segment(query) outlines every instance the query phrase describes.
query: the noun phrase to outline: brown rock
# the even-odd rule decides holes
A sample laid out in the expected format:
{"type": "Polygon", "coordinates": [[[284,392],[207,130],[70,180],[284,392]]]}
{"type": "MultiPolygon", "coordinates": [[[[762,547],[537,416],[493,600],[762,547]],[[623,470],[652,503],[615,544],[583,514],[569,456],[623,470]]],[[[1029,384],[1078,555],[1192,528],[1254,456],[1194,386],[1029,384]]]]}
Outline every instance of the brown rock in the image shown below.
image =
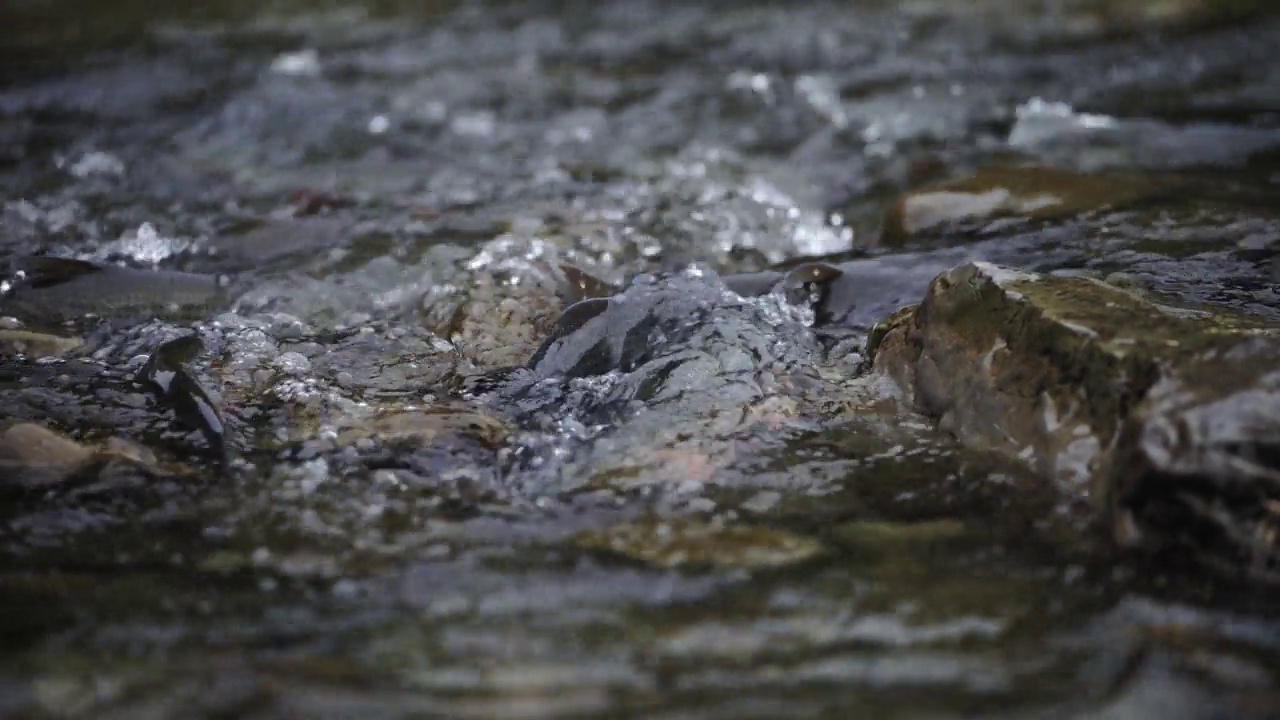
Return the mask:
{"type": "Polygon", "coordinates": [[[112,437],[100,446],[79,443],[55,431],[34,423],[19,423],[10,426],[0,433],[0,485],[33,489],[51,487],[80,476],[109,477],[120,471],[141,468],[148,472],[159,471],[159,461],[149,449],[123,438],[112,437]]]}
{"type": "Polygon", "coordinates": [[[470,437],[488,446],[501,445],[508,433],[508,429],[499,419],[464,408],[447,405],[442,405],[422,410],[410,410],[390,411],[380,415],[367,422],[345,429],[339,435],[340,443],[349,443],[363,437],[375,437],[385,440],[413,440],[425,445],[436,443],[443,437],[456,436],[470,437]]]}
{"type": "Polygon", "coordinates": [[[3,475],[4,483],[28,487],[39,487],[57,484],[72,476],[93,460],[95,451],[45,427],[31,423],[21,423],[10,426],[0,436],[0,471],[3,475]]]}
{"type": "Polygon", "coordinates": [[[767,528],[727,524],[717,520],[708,521],[687,517],[662,520],[650,519],[579,534],[573,542],[584,549],[608,552],[660,568],[711,568],[766,569],[796,564],[814,558],[823,552],[822,544],[813,539],[767,528]]]}
{"type": "Polygon", "coordinates": [[[974,262],[936,277],[918,308],[897,315],[874,335],[874,364],[903,384],[916,408],[932,416],[967,445],[998,451],[1024,461],[1076,498],[1087,500],[1113,526],[1118,541],[1158,548],[1185,545],[1211,564],[1245,571],[1257,578],[1280,579],[1280,551],[1275,540],[1280,521],[1280,460],[1274,452],[1280,428],[1280,332],[1246,317],[1169,308],[1093,279],[1038,276],[974,262]]]}
{"type": "Polygon", "coordinates": [[[1103,208],[1114,208],[1148,198],[1168,190],[1173,183],[1143,175],[1114,173],[1100,174],[1085,174],[1051,168],[1031,167],[988,167],[969,177],[935,184],[908,193],[899,198],[887,213],[883,226],[883,240],[888,243],[901,242],[923,233],[943,231],[952,227],[1010,217],[1039,220],[1067,217],[1103,208]]]}

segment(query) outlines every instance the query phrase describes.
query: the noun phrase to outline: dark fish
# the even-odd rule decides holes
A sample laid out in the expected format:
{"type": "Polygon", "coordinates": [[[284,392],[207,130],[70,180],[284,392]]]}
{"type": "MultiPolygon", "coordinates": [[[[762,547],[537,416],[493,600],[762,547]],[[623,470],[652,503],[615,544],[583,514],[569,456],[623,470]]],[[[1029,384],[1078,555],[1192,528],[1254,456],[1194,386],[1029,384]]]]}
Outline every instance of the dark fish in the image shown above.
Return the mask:
{"type": "Polygon", "coordinates": [[[826,283],[836,279],[844,274],[842,270],[835,266],[825,263],[815,262],[798,266],[790,270],[787,274],[787,281],[791,283],[826,283]]]}
{"type": "Polygon", "coordinates": [[[223,282],[216,276],[173,271],[152,271],[66,258],[34,256],[20,259],[15,264],[15,273],[0,296],[0,313],[13,315],[28,321],[58,323],[90,316],[115,318],[130,317],[182,320],[203,318],[213,308],[226,302],[228,298],[223,282]]]}
{"type": "Polygon", "coordinates": [[[787,271],[770,271],[726,276],[722,279],[730,290],[745,297],[764,295],[779,287],[788,302],[800,305],[808,305],[814,309],[816,323],[825,324],[833,315],[832,309],[828,307],[834,285],[845,273],[836,266],[820,262],[804,263],[787,271]]]}
{"type": "Polygon", "coordinates": [[[150,387],[157,396],[174,410],[175,416],[180,422],[200,432],[212,450],[225,466],[227,455],[224,423],[220,412],[207,392],[183,365],[198,355],[205,348],[199,335],[192,334],[161,344],[138,373],[137,380],[150,387]]]}
{"type": "Polygon", "coordinates": [[[785,290],[809,283],[825,284],[838,278],[844,273],[837,267],[829,264],[815,262],[801,265],[786,271],[767,271],[724,276],[723,281],[730,290],[745,297],[764,295],[770,292],[781,283],[785,283],[785,290]]]}

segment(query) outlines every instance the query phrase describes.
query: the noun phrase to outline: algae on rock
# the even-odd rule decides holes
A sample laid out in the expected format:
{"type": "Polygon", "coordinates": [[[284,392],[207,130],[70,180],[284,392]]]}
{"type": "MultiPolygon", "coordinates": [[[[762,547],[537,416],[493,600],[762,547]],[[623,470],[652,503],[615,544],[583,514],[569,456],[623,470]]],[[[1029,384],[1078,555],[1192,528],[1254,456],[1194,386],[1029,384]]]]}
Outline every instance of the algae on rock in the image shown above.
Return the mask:
{"type": "Polygon", "coordinates": [[[823,552],[823,546],[816,540],[766,528],[727,524],[717,520],[706,521],[686,517],[665,520],[652,519],[579,534],[574,543],[583,549],[607,552],[660,568],[709,568],[762,569],[792,565],[812,559],[823,552]]]}
{"type": "Polygon", "coordinates": [[[1111,523],[1118,541],[1158,548],[1188,546],[1214,564],[1246,569],[1253,576],[1277,579],[1280,555],[1275,539],[1280,517],[1280,474],[1274,452],[1280,416],[1280,333],[1256,320],[1223,312],[1193,311],[1163,306],[1104,283],[1081,277],[1062,278],[1017,272],[985,263],[969,263],[937,277],[916,309],[891,318],[889,325],[873,335],[874,364],[903,384],[915,405],[968,445],[1000,451],[1025,461],[1040,474],[1058,481],[1073,499],[1088,500],[1111,523]]]}

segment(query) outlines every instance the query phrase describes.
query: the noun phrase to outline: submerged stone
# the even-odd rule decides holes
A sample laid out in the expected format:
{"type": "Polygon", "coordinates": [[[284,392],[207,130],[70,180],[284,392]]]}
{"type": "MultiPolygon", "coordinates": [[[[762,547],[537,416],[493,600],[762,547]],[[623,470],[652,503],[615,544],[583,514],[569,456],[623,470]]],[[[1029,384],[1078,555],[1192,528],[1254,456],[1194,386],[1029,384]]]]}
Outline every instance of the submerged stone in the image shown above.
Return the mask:
{"type": "Polygon", "coordinates": [[[970,263],[936,277],[918,308],[891,318],[891,326],[873,335],[874,364],[904,385],[918,409],[935,418],[967,445],[996,450],[1024,461],[1106,515],[1120,542],[1158,547],[1190,545],[1211,561],[1275,580],[1280,551],[1275,543],[1280,485],[1274,449],[1280,411],[1280,336],[1275,329],[1248,317],[1165,306],[1099,281],[1080,277],[1053,277],[1012,271],[984,263],[970,263]]]}
{"type": "Polygon", "coordinates": [[[0,464],[7,484],[29,487],[38,487],[58,484],[82,469],[93,457],[93,450],[47,428],[31,423],[20,423],[7,428],[0,436],[0,464]]]}
{"type": "Polygon", "coordinates": [[[694,269],[667,276],[639,276],[627,290],[611,298],[582,301],[565,313],[554,332],[523,367],[490,374],[468,384],[468,391],[524,428],[510,456],[522,471],[515,476],[536,492],[651,489],[691,508],[705,506],[709,499],[697,496],[705,485],[738,483],[744,472],[736,468],[794,432],[807,433],[827,422],[839,422],[853,408],[870,410],[878,401],[878,390],[858,379],[859,354],[813,331],[813,305],[789,303],[785,281],[764,296],[744,297],[728,288],[720,277],[694,269]]]}
{"type": "Polygon", "coordinates": [[[902,242],[922,234],[989,222],[1002,218],[1033,220],[1051,220],[1103,209],[1117,209],[1167,193],[1176,183],[1158,177],[1131,173],[1082,173],[1048,167],[1008,167],[992,166],[965,178],[943,182],[915,190],[900,197],[890,208],[884,222],[882,238],[889,243],[902,242]]]}
{"type": "Polygon", "coordinates": [[[519,417],[541,411],[575,415],[588,424],[626,415],[633,403],[673,413],[673,420],[734,414],[771,397],[781,388],[817,378],[814,368],[821,358],[821,348],[807,328],[806,310],[776,298],[746,299],[728,290],[715,276],[692,271],[667,277],[641,276],[625,292],[608,299],[586,300],[571,307],[557,323],[556,330],[529,359],[524,369],[503,378],[498,394],[519,417]]]}
{"type": "Polygon", "coordinates": [[[890,554],[907,550],[923,549],[935,545],[946,545],[966,536],[966,528],[962,522],[952,519],[901,523],[865,520],[849,522],[833,528],[832,532],[835,542],[860,554],[890,554]]]}
{"type": "Polygon", "coordinates": [[[590,282],[585,272],[565,271],[558,260],[556,247],[549,242],[515,237],[501,237],[488,243],[478,255],[467,263],[458,284],[433,286],[422,298],[422,311],[426,325],[432,332],[454,344],[466,359],[483,370],[521,364],[552,328],[564,305],[561,295],[572,298],[602,289],[590,282]]]}
{"type": "Polygon", "coordinates": [[[817,540],[767,528],[727,524],[715,520],[707,521],[694,518],[664,520],[652,519],[579,534],[574,540],[574,544],[584,549],[608,552],[660,568],[730,568],[754,570],[793,565],[817,557],[824,549],[817,540]]]}
{"type": "Polygon", "coordinates": [[[74,478],[100,478],[109,474],[120,464],[149,471],[158,470],[156,458],[149,450],[122,438],[114,437],[99,445],[80,443],[44,426],[33,423],[17,423],[0,432],[0,485],[32,490],[57,486],[74,478]]]}
{"type": "Polygon", "coordinates": [[[407,410],[389,412],[372,419],[366,423],[342,429],[338,436],[338,441],[345,444],[363,438],[375,438],[380,441],[412,440],[422,444],[430,444],[452,435],[464,435],[475,439],[488,446],[498,446],[504,441],[508,432],[503,423],[498,419],[482,413],[471,411],[465,407],[440,406],[422,410],[407,410]]]}
{"type": "MultiPolygon", "coordinates": [[[[744,322],[760,321],[763,328],[782,320],[786,304],[780,305],[777,320],[766,318],[767,308],[741,301],[726,293],[727,286],[715,278],[703,279],[697,270],[682,277],[665,279],[650,276],[638,278],[629,291],[613,298],[585,300],[569,308],[558,321],[553,333],[533,355],[526,365],[539,377],[584,377],[602,375],[615,370],[629,372],[671,350],[698,350],[708,347],[699,341],[698,334],[721,334],[729,341],[748,341],[747,327],[735,327],[734,311],[747,311],[744,322]]],[[[755,354],[756,359],[767,359],[772,353],[762,346],[755,354]]],[[[798,328],[803,327],[800,307],[792,320],[798,328]]]]}

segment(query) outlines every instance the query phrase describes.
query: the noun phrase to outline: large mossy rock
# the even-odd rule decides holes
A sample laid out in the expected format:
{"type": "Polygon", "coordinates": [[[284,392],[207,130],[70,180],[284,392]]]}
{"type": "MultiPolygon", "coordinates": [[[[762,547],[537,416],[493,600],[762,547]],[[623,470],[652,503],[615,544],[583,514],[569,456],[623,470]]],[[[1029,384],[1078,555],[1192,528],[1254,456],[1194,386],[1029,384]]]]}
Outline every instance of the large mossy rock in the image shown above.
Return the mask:
{"type": "Polygon", "coordinates": [[[904,386],[917,409],[933,417],[965,443],[1018,457],[1099,511],[1123,544],[1186,550],[1215,565],[1275,582],[1280,576],[1280,331],[1249,317],[1168,307],[1094,279],[1026,274],[983,263],[967,263],[935,278],[919,306],[897,313],[872,334],[871,350],[876,365],[904,386]]]}

